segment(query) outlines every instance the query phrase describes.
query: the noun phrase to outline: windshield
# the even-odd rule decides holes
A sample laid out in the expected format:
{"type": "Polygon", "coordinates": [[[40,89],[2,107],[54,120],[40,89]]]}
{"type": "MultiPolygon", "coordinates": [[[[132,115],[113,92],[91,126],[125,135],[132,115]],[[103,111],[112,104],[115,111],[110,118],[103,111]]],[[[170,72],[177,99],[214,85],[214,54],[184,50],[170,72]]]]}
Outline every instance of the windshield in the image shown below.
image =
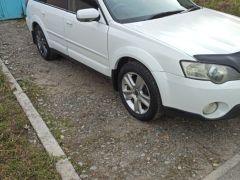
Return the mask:
{"type": "Polygon", "coordinates": [[[104,0],[107,7],[114,20],[120,23],[127,23],[141,21],[153,19],[171,15],[185,11],[199,9],[199,7],[194,4],[191,0],[104,0]]]}

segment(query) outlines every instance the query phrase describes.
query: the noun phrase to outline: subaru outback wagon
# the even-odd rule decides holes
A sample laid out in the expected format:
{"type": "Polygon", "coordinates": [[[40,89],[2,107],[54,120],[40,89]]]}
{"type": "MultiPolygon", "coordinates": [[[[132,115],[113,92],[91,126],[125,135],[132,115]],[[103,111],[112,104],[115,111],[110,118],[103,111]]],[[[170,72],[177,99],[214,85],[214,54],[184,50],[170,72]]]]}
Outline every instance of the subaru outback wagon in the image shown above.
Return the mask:
{"type": "Polygon", "coordinates": [[[240,18],[198,6],[190,0],[29,0],[27,7],[27,22],[29,29],[32,33],[33,39],[42,57],[47,60],[56,59],[56,54],[60,53],[70,57],[112,78],[114,88],[118,91],[124,105],[131,115],[140,120],[150,120],[163,115],[166,109],[172,109],[193,114],[211,120],[228,118],[240,112],[240,18]]]}

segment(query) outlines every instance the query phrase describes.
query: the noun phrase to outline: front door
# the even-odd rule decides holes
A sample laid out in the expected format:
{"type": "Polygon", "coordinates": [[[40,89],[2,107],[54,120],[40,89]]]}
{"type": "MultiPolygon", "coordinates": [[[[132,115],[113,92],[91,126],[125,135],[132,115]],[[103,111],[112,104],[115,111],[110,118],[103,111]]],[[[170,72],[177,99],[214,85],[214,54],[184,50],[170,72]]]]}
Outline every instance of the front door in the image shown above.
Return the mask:
{"type": "Polygon", "coordinates": [[[69,12],[65,19],[65,24],[66,38],[68,49],[68,55],[73,58],[83,63],[104,74],[109,76],[110,74],[108,56],[108,50],[107,45],[108,37],[107,39],[108,33],[108,27],[102,15],[100,21],[86,22],[79,22],[76,17],[77,10],[89,8],[93,8],[98,9],[98,6],[95,0],[69,0],[68,3],[69,12]]]}

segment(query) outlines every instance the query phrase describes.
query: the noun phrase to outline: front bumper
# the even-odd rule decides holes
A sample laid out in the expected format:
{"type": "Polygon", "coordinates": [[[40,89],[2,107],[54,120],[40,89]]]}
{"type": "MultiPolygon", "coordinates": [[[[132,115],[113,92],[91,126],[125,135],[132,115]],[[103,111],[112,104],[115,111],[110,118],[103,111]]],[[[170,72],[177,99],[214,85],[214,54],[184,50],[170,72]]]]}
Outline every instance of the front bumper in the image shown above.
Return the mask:
{"type": "Polygon", "coordinates": [[[163,106],[194,114],[198,115],[206,119],[215,119],[230,118],[234,116],[232,115],[240,114],[240,81],[233,81],[229,82],[219,85],[213,83],[209,81],[203,81],[190,79],[183,77],[174,75],[169,73],[161,72],[154,72],[153,75],[157,82],[160,92],[162,100],[163,106]],[[218,109],[214,113],[206,115],[202,112],[204,108],[211,103],[218,103],[218,109]]]}

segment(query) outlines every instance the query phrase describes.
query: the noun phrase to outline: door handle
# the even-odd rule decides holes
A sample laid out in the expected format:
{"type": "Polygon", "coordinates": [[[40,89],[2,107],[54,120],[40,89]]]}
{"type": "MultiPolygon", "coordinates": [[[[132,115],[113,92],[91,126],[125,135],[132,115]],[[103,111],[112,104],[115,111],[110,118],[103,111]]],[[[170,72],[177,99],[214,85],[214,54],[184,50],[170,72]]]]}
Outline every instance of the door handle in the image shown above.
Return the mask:
{"type": "Polygon", "coordinates": [[[68,21],[65,23],[70,26],[74,25],[73,24],[72,22],[68,21]]]}

